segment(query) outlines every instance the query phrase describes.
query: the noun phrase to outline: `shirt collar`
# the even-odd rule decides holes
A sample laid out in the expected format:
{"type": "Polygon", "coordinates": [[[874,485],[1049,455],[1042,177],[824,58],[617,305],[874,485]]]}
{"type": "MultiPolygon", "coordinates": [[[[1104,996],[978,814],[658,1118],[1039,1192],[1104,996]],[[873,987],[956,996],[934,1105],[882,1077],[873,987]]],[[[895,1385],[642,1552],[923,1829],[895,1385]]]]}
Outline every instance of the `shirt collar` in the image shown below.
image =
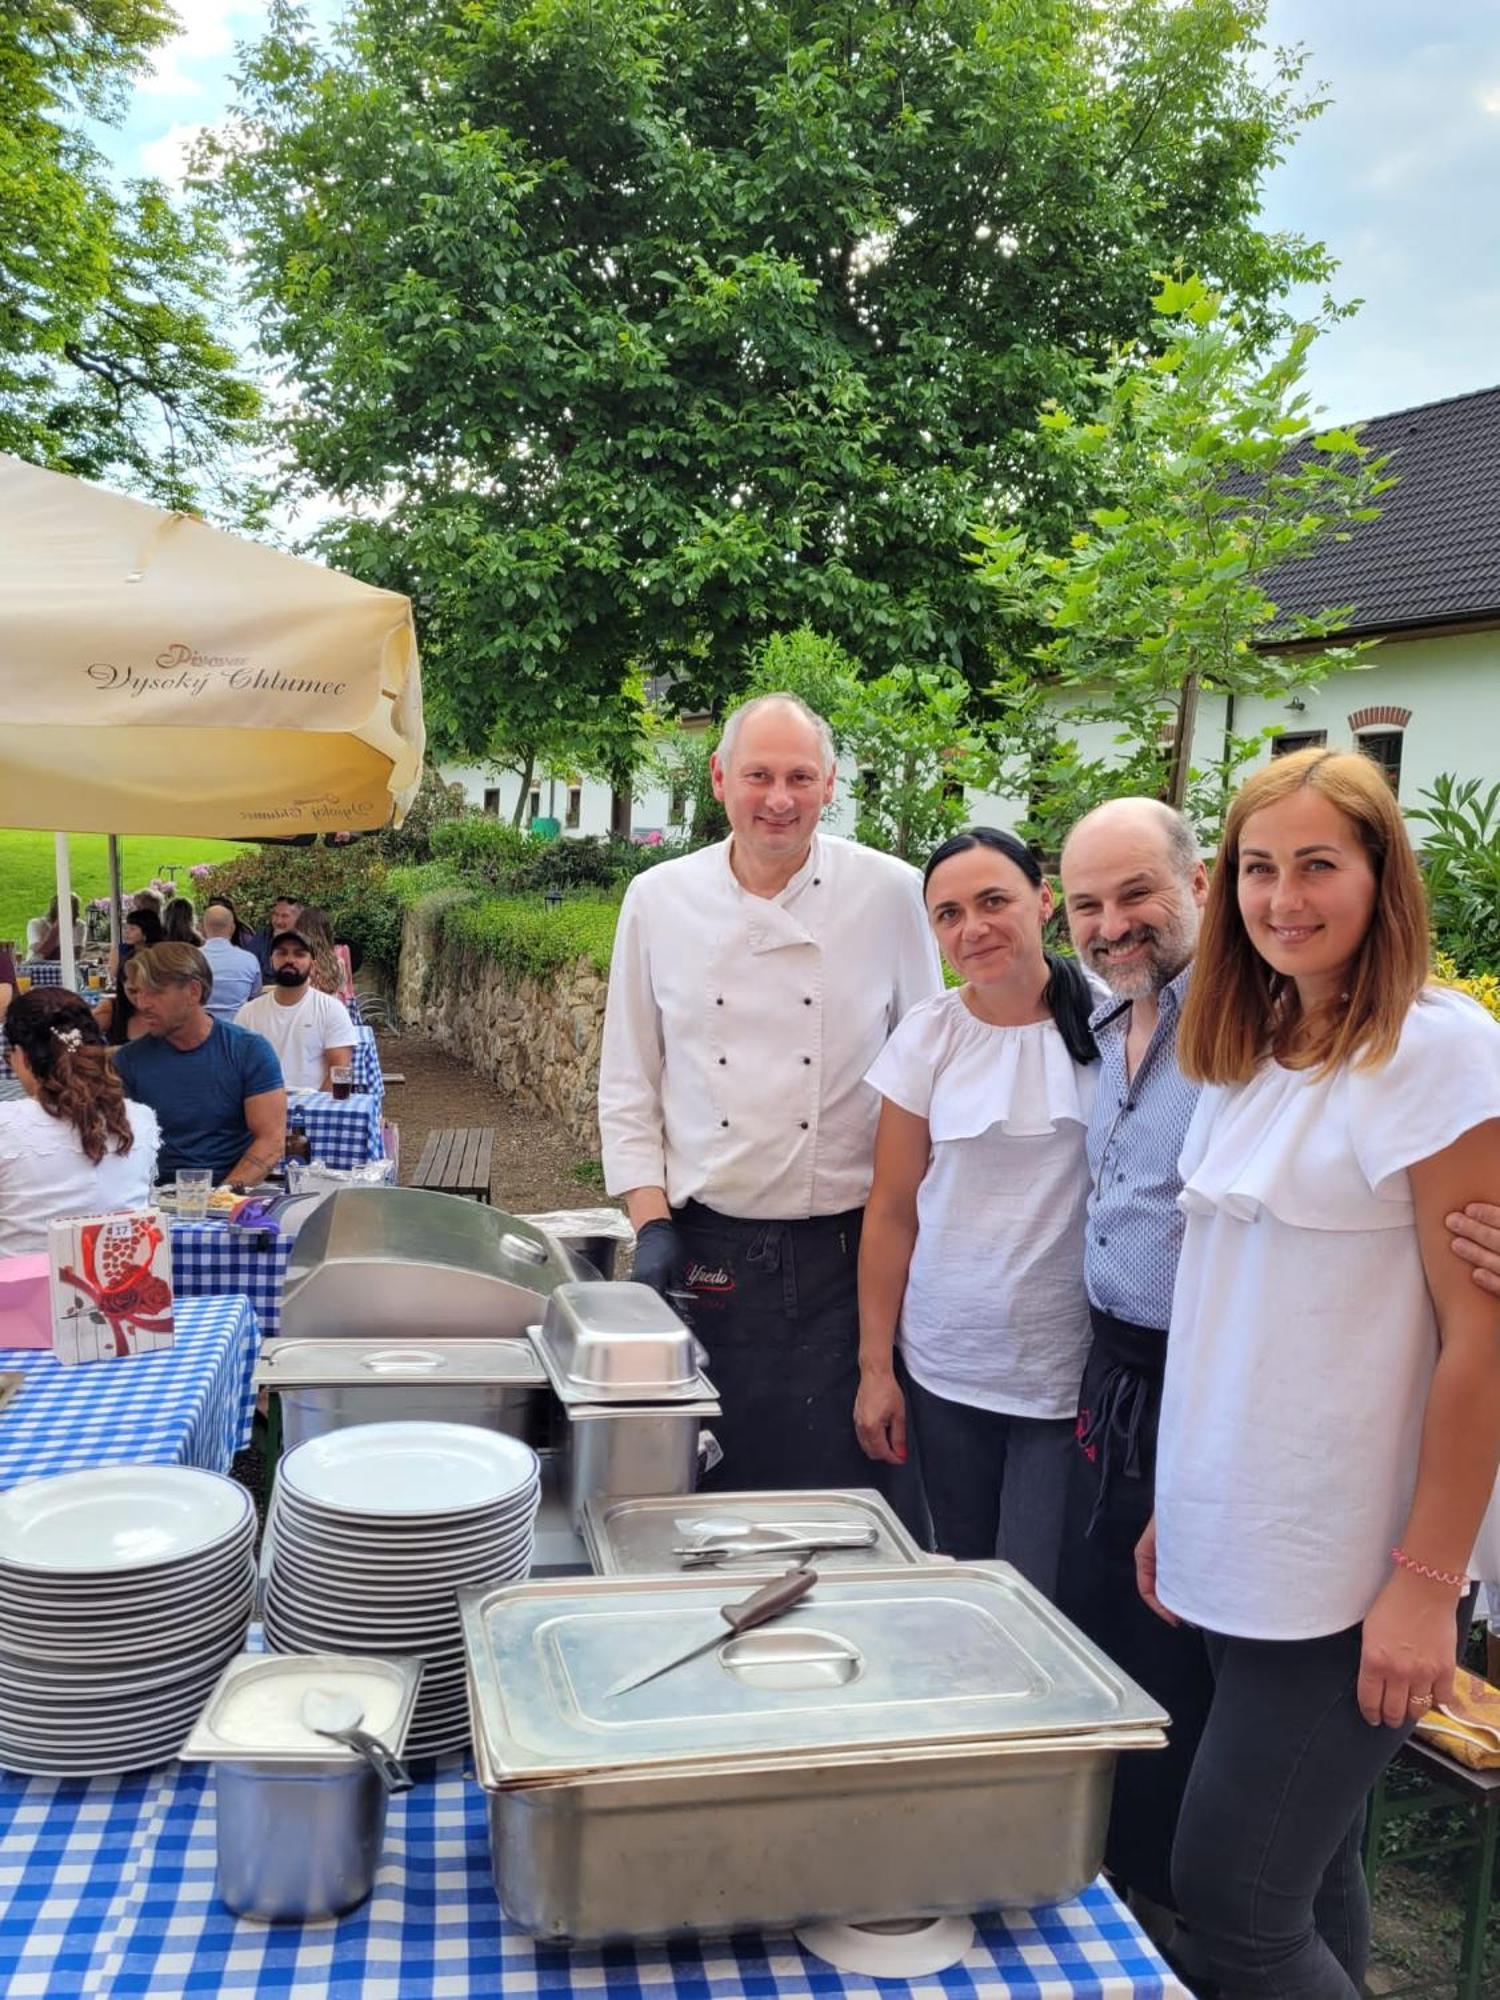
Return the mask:
{"type": "MultiPolygon", "coordinates": [[[[1168,1019],[1175,1019],[1180,1012],[1192,971],[1192,962],[1187,965],[1161,991],[1158,997],[1158,1004],[1161,1014],[1168,1019]]],[[[1101,1028],[1109,1027],[1127,1013],[1132,1003],[1129,999],[1112,995],[1090,1015],[1090,1028],[1096,1035],[1101,1028]]]]}
{"type": "MultiPolygon", "coordinates": [[[[784,904],[796,895],[822,867],[823,854],[820,834],[815,829],[807,858],[780,892],[772,898],[756,898],[752,900],[784,904]]],[[[732,834],[720,844],[724,871],[733,890],[741,896],[750,895],[739,882],[733,871],[731,857],[733,838],[732,834]]]]}

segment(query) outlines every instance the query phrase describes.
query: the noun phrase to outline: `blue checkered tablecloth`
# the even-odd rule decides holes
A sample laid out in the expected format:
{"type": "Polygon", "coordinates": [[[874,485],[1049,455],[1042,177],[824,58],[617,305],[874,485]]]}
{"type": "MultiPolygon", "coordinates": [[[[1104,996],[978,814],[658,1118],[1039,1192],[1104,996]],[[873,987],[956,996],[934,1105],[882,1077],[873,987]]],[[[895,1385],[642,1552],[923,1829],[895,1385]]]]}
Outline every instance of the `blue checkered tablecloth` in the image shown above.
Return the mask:
{"type": "Polygon", "coordinates": [[[1128,1914],[1101,1882],[1063,1906],[987,1919],[962,1965],[908,1984],[839,1973],[782,1933],[678,1944],[571,1951],[535,1943],[503,1921],[492,1886],[484,1794],[452,1759],[412,1792],[391,1800],[382,1866],[370,1901],[337,1923],[268,1925],[235,1920],[214,1895],[213,1777],[199,1767],[172,1766],[148,1777],[96,1782],[0,1780],[0,1978],[12,1966],[7,2000],[67,1994],[162,2000],[228,1995],[305,2000],[504,2000],[508,1996],[620,1994],[634,2000],[781,2000],[919,1992],[933,2000],[1122,2000],[1184,1993],[1128,1914]]]}
{"type": "Polygon", "coordinates": [[[352,1065],[354,1087],[357,1091],[383,1098],[384,1084],[374,1030],[357,1025],[352,1065]]]}
{"type": "Polygon", "coordinates": [[[62,982],[61,961],[41,961],[25,960],[16,965],[19,976],[28,977],[35,986],[60,986],[62,982]]]}
{"type": "Polygon", "coordinates": [[[342,1169],[358,1166],[383,1157],[381,1098],[358,1090],[349,1099],[337,1102],[329,1093],[300,1090],[288,1094],[288,1129],[302,1128],[310,1140],[311,1158],[342,1169]]]}
{"type": "Polygon", "coordinates": [[[283,1286],[294,1239],[271,1229],[243,1228],[214,1217],[200,1222],[170,1218],[174,1289],[179,1299],[234,1295],[246,1296],[253,1308],[262,1341],[274,1340],[279,1332],[283,1286]]]}
{"type": "Polygon", "coordinates": [[[253,1375],[260,1340],[255,1315],[244,1297],[188,1299],[174,1305],[175,1340],[170,1350],[65,1367],[47,1350],[0,1351],[0,1367],[23,1371],[28,1378],[0,1421],[0,1491],[31,1477],[121,1463],[188,1464],[226,1473],[236,1451],[248,1444],[255,1403],[253,1375]]]}

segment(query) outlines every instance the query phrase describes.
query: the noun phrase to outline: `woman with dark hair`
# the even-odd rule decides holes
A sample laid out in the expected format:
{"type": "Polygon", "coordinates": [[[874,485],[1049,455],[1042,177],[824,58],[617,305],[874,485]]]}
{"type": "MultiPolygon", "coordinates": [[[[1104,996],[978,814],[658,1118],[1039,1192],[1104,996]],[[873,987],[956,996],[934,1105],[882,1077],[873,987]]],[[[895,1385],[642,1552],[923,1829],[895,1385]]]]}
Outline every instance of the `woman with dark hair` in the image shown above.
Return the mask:
{"type": "Polygon", "coordinates": [[[203,940],[197,926],[195,909],[191,899],[182,896],[175,896],[167,903],[162,918],[163,941],[178,942],[200,947],[203,940]]]}
{"type": "Polygon", "coordinates": [[[1228,813],[1176,1046],[1182,1072],[1203,1087],[1181,1151],[1183,1238],[1167,1345],[1152,1524],[1136,1550],[1139,1590],[1151,1608],[1202,1632],[1215,1687],[1186,1788],[1172,1856],[1173,1891],[1208,1989],[1226,1995],[1358,2000],[1370,1941],[1361,1849],[1367,1793],[1421,1715],[1450,1697],[1469,1566],[1500,1458],[1500,1309],[1453,1254],[1444,1220],[1500,1183],[1500,1029],[1471,999],[1429,984],[1429,917],[1417,862],[1386,776],[1362,753],[1313,750],[1276,759],[1246,780],[1228,813]]]}
{"type": "Polygon", "coordinates": [[[62,988],[36,988],[13,999],[4,1018],[11,1066],[26,1095],[22,1101],[0,1104],[0,1256],[31,1254],[46,1250],[48,1221],[61,1216],[143,1207],[151,1196],[159,1137],[156,1114],[146,1106],[126,1100],[110,1051],[85,1001],[62,988]]]}
{"type": "Polygon", "coordinates": [[[1054,1591],[1081,1375],[1090,1335],[1081,1259],[1088,1188],[1085,1140],[1098,1056],[1088,1024],[1095,996],[1079,966],[1044,951],[1043,931],[1052,909],[1051,889],[1030,850],[1012,834],[975,826],[943,843],[926,864],[923,895],[937,940],[962,985],[910,1010],[867,1075],[883,1101],[860,1253],[861,1384],[854,1414],[860,1444],[873,1460],[902,1462],[909,1405],[938,1548],[963,1560],[1003,1555],[1049,1595],[1054,1591]],[[899,1339],[904,1386],[894,1366],[899,1339]]]}
{"type": "Polygon", "coordinates": [[[296,927],[312,949],[314,961],[311,983],[317,990],[345,1000],[352,994],[353,987],[348,948],[335,943],[331,925],[325,912],[317,906],[303,905],[296,927]]]}
{"type": "Polygon", "coordinates": [[[97,1012],[98,1025],[113,1046],[121,1046],[130,1038],[130,1026],[135,1010],[127,992],[125,975],[131,955],[135,950],[166,941],[161,918],[151,908],[137,907],[124,914],[122,946],[115,969],[115,989],[113,995],[100,1002],[97,1012]]]}

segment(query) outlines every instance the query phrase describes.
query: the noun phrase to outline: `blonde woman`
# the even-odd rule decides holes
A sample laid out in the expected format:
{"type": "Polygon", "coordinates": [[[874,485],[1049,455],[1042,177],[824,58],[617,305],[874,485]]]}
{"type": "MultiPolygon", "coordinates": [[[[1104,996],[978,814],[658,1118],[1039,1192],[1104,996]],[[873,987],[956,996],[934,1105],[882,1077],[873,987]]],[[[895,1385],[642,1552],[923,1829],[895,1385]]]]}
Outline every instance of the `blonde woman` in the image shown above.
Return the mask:
{"type": "Polygon", "coordinates": [[[1450,1692],[1466,1573],[1500,1458],[1500,1312],[1449,1250],[1444,1217],[1500,1186],[1500,1027],[1468,999],[1428,984],[1428,920],[1420,877],[1393,795],[1375,763],[1357,754],[1311,751],[1277,760],[1248,780],[1229,810],[1177,1049],[1185,1075],[1205,1084],[1181,1156],[1186,1224],[1168,1344],[1153,1522],[1136,1553],[1140,1591],[1155,1610],[1203,1630],[1216,1682],[1188,1783],[1172,1860],[1177,1905],[1196,1939],[1203,1974],[1223,1994],[1355,2000],[1368,1952],[1368,1908],[1358,1856],[1366,1794],[1420,1715],[1450,1692]]]}

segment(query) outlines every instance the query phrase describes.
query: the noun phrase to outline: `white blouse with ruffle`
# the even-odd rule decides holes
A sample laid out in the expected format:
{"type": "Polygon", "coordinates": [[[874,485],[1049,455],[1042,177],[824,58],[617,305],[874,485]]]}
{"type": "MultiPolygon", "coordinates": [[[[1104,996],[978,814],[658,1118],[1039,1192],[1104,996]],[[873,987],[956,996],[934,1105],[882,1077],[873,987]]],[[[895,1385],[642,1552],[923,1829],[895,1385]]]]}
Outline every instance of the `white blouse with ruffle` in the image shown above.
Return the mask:
{"type": "Polygon", "coordinates": [[[917,1195],[918,1232],[901,1311],[900,1342],[905,1363],[920,1384],[944,1398],[1000,1413],[1052,1419],[1074,1417],[1090,1331],[1081,1255],[1089,1183],[1084,1140],[1098,1068],[1076,1064],[1052,1021],[1002,1028],[978,1020],[955,990],[914,1007],[902,1021],[866,1077],[880,1095],[929,1123],[931,1158],[917,1195]]]}
{"type": "Polygon", "coordinates": [[[1414,1491],[1426,1399],[1438,1353],[1437,1326],[1420,1255],[1408,1170],[1500,1113],[1500,1026],[1464,995],[1432,987],[1410,1009],[1395,1056],[1379,1069],[1342,1068],[1328,1077],[1267,1062],[1246,1086],[1204,1088],[1180,1156],[1187,1229],[1174,1294],[1157,1463],[1158,1592],[1164,1604],[1194,1624],[1225,1635],[1288,1640],[1330,1635],[1362,1620],[1391,1570],[1389,1551],[1403,1529],[1414,1491]]]}

